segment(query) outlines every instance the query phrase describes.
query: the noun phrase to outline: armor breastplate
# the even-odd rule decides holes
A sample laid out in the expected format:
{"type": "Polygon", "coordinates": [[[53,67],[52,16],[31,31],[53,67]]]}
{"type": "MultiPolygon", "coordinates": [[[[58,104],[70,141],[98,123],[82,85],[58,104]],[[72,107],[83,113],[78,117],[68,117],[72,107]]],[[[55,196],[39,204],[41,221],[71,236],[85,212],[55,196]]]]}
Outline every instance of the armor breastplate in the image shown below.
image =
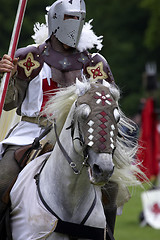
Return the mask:
{"type": "Polygon", "coordinates": [[[60,87],[64,87],[72,85],[76,80],[77,77],[80,81],[82,78],[82,71],[85,76],[89,79],[100,82],[104,80],[110,83],[114,83],[114,79],[109,66],[106,60],[99,54],[94,54],[93,56],[87,51],[80,52],[73,48],[65,49],[62,44],[56,38],[52,38],[52,42],[48,41],[38,47],[32,46],[25,48],[19,49],[16,53],[16,57],[19,58],[17,71],[18,70],[17,78],[28,81],[28,82],[35,78],[40,72],[43,66],[44,62],[51,67],[53,81],[55,81],[60,87]]]}
{"type": "Polygon", "coordinates": [[[82,70],[84,69],[84,65],[89,61],[90,54],[86,51],[82,52],[78,52],[76,49],[72,49],[66,50],[62,47],[62,43],[60,43],[55,37],[52,41],[52,48],[50,42],[47,42],[45,49],[42,54],[44,60],[47,64],[51,66],[52,78],[58,85],[60,87],[67,87],[75,83],[77,77],[80,81],[82,79],[81,74],[82,70]]]}
{"type": "Polygon", "coordinates": [[[53,67],[51,67],[52,77],[53,81],[57,83],[58,85],[58,87],[67,87],[75,83],[77,77],[81,82],[82,77],[81,79],[81,70],[67,71],[61,71],[53,67]]]}

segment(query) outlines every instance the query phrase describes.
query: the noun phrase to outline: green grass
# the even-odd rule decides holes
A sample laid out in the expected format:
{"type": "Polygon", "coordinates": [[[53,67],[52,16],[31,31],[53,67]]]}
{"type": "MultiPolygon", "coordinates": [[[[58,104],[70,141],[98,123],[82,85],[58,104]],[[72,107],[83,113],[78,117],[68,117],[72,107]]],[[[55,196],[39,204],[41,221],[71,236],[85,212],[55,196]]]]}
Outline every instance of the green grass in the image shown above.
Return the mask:
{"type": "Polygon", "coordinates": [[[152,228],[148,226],[142,227],[140,227],[139,222],[139,215],[142,210],[141,196],[141,192],[145,190],[138,187],[132,191],[132,189],[130,189],[132,192],[132,196],[128,203],[124,204],[123,212],[121,216],[117,216],[116,223],[115,232],[114,237],[115,235],[115,240],[160,240],[160,230],[157,230],[152,228]]]}

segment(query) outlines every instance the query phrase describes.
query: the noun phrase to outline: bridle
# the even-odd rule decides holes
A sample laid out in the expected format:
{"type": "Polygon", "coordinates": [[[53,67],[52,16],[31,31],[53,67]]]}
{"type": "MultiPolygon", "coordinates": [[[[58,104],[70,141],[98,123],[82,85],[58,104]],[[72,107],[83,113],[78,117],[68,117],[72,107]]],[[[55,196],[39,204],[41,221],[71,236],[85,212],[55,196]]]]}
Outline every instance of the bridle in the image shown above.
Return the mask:
{"type": "MultiPolygon", "coordinates": [[[[64,221],[52,210],[43,197],[40,188],[39,179],[40,181],[40,175],[48,159],[49,158],[46,158],[38,174],[36,174],[34,178],[36,182],[37,188],[38,193],[40,198],[46,209],[58,219],[57,225],[54,231],[59,233],[66,234],[70,236],[76,236],[75,239],[78,239],[80,235],[80,237],[92,239],[98,239],[102,240],[105,239],[106,231],[107,228],[107,234],[110,240],[115,240],[108,224],[106,222],[106,229],[88,226],[86,225],[85,224],[87,220],[91,214],[96,204],[97,200],[97,195],[94,186],[93,187],[94,193],[94,197],[91,205],[88,211],[83,219],[80,224],[77,224],[69,222],[64,221]]],[[[87,164],[88,156],[88,155],[85,157],[80,170],[78,170],[75,161],[74,163],[63,147],[60,141],[58,136],[57,131],[56,121],[54,121],[54,127],[57,143],[63,154],[65,158],[69,163],[70,166],[75,174],[81,174],[82,170],[84,166],[88,167],[88,162],[87,164]]],[[[81,136],[78,138],[82,145],[84,143],[81,138],[81,136]]],[[[70,129],[71,127],[67,128],[70,129]]]]}
{"type": "MultiPolygon", "coordinates": [[[[84,167],[88,167],[89,166],[88,163],[88,156],[87,149],[85,146],[83,149],[83,153],[84,159],[82,163],[82,165],[79,171],[77,168],[77,165],[76,164],[70,157],[66,151],[61,143],[57,133],[57,128],[56,121],[54,118],[54,129],[57,143],[65,158],[68,162],[70,166],[73,170],[74,174],[78,175],[81,174],[82,171],[84,167]]],[[[79,139],[78,137],[74,138],[73,135],[74,137],[74,122],[72,121],[70,126],[65,130],[67,130],[71,129],[71,136],[73,141],[77,139],[81,142],[79,143],[84,146],[84,141],[82,135],[80,131],[80,129],[78,126],[79,130],[79,139]]],[[[79,127],[79,124],[78,125],[79,127]]]]}
{"type": "MultiPolygon", "coordinates": [[[[66,222],[64,221],[52,210],[43,197],[41,192],[39,183],[40,175],[48,159],[49,158],[46,158],[38,174],[36,174],[34,178],[36,182],[38,194],[42,202],[48,211],[55,216],[58,220],[58,222],[55,230],[53,231],[60,233],[67,234],[72,236],[74,231],[75,236],[76,235],[80,235],[80,238],[82,235],[84,239],[85,238],[92,237],[93,239],[97,239],[97,237],[102,236],[99,238],[103,239],[104,233],[104,229],[102,228],[98,228],[84,225],[92,212],[96,204],[97,198],[96,190],[95,189],[93,185],[94,197],[90,207],[88,211],[83,219],[80,224],[70,223],[72,222],[66,222]],[[67,233],[66,231],[67,228],[67,233]]],[[[56,121],[54,119],[54,129],[57,142],[57,143],[65,158],[68,162],[73,171],[76,175],[81,174],[82,170],[84,166],[88,167],[87,161],[88,159],[88,155],[85,157],[80,170],[77,169],[76,163],[72,161],[72,160],[69,156],[66,151],[63,147],[60,141],[58,136],[57,131],[56,121]]],[[[67,128],[70,129],[71,127],[67,128]]],[[[79,238],[74,238],[77,239],[79,238]]]]}

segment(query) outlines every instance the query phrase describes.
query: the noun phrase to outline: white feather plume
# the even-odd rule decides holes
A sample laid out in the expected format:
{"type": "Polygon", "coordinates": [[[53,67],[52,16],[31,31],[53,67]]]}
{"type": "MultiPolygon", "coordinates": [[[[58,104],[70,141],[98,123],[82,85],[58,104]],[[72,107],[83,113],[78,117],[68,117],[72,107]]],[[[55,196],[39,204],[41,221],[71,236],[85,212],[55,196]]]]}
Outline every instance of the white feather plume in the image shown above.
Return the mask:
{"type": "Polygon", "coordinates": [[[43,44],[47,39],[48,37],[48,29],[47,25],[43,23],[41,25],[38,21],[37,24],[36,22],[33,29],[34,31],[34,35],[32,35],[32,37],[37,45],[43,44]]]}
{"type": "Polygon", "coordinates": [[[84,78],[83,77],[83,81],[79,81],[79,80],[80,79],[76,78],[76,92],[77,96],[82,96],[90,89],[90,85],[89,81],[88,81],[84,78]]]}
{"type": "Polygon", "coordinates": [[[83,27],[79,43],[77,47],[77,48],[79,51],[83,51],[87,49],[91,49],[95,47],[96,47],[97,50],[101,50],[103,46],[102,44],[103,38],[103,36],[99,36],[99,37],[94,33],[92,29],[94,27],[91,24],[91,23],[93,20],[93,19],[91,20],[90,21],[85,23],[83,27]]]}

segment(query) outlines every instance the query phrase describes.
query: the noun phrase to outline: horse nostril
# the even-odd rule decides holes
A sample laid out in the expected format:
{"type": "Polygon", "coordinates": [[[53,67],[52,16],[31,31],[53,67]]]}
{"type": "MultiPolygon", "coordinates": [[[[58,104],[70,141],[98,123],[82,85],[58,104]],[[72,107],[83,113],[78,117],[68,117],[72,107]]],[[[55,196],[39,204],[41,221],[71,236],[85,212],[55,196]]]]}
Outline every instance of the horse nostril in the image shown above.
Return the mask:
{"type": "Polygon", "coordinates": [[[93,165],[93,170],[95,173],[95,174],[99,175],[97,174],[102,174],[103,172],[101,168],[96,164],[93,165]]]}
{"type": "Polygon", "coordinates": [[[115,166],[113,166],[113,168],[111,172],[111,176],[113,174],[115,166]]]}
{"type": "Polygon", "coordinates": [[[110,169],[110,171],[108,177],[109,175],[109,179],[112,175],[114,171],[114,165],[111,171],[110,169]]]}

